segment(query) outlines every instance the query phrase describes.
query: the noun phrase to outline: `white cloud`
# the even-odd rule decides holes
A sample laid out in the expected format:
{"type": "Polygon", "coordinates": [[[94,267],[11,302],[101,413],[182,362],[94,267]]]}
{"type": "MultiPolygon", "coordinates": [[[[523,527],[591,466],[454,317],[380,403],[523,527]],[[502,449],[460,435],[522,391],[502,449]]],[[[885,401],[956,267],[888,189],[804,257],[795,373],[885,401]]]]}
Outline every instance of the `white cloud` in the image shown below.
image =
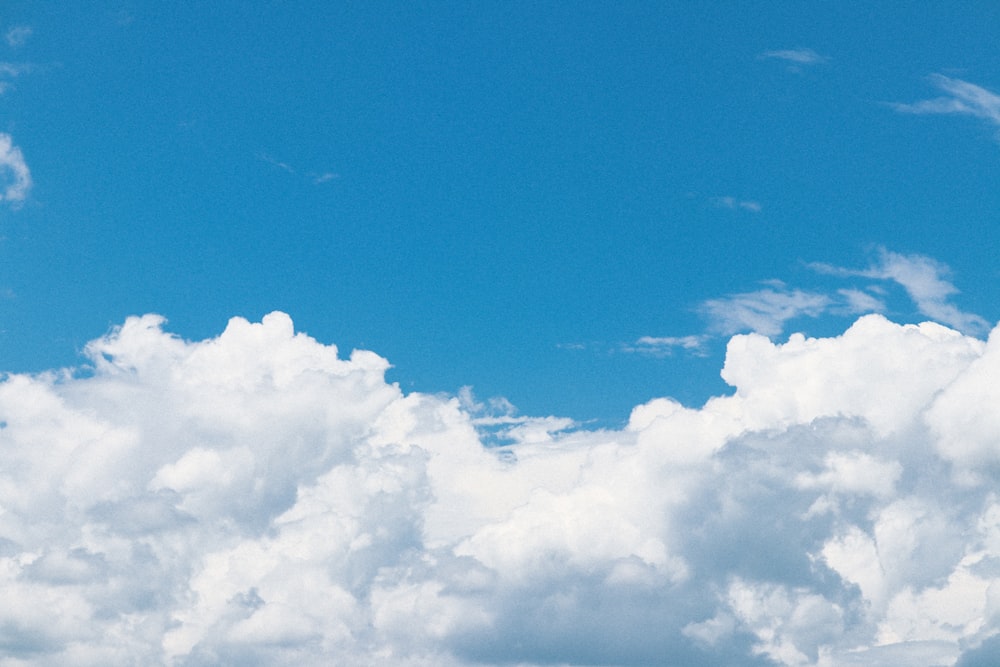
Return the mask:
{"type": "Polygon", "coordinates": [[[894,103],[889,106],[900,112],[916,114],[956,114],[971,115],[988,121],[996,125],[1000,125],[1000,96],[987,89],[972,83],[938,74],[933,74],[929,78],[932,84],[946,94],[941,97],[920,101],[913,103],[894,103]]]}
{"type": "Polygon", "coordinates": [[[164,332],[160,316],[136,317],[86,347],[92,371],[8,375],[0,379],[0,615],[0,653],[22,665],[380,664],[460,667],[499,664],[922,665],[980,662],[1000,631],[1000,500],[995,490],[1000,457],[995,378],[1000,369],[1000,331],[985,342],[936,324],[897,325],[876,314],[862,317],[841,336],[817,339],[796,335],[779,345],[756,333],[731,338],[722,375],[735,392],[693,409],[663,398],[636,407],[623,430],[587,431],[555,417],[524,418],[504,399],[480,401],[466,388],[456,397],[405,394],[384,380],[387,361],[363,350],[342,359],[337,349],[295,332],[289,317],[275,312],[256,324],[234,318],[218,338],[189,342],[164,332]],[[484,446],[478,431],[490,424],[535,431],[506,447],[484,446]]]}
{"type": "Polygon", "coordinates": [[[759,202],[751,200],[743,200],[730,196],[714,197],[712,201],[715,206],[732,210],[743,210],[755,213],[762,211],[762,207],[759,202]]]}
{"type": "Polygon", "coordinates": [[[776,59],[783,60],[798,65],[812,65],[826,63],[830,58],[821,55],[811,49],[805,48],[792,49],[774,50],[762,53],[760,57],[766,59],[776,59]]]}
{"type": "MultiPolygon", "coordinates": [[[[257,158],[277,168],[290,174],[298,176],[299,172],[293,165],[279,160],[265,153],[259,153],[257,158]]],[[[314,185],[320,185],[340,178],[339,174],[327,171],[322,173],[310,172],[302,176],[307,179],[314,185]]]]}
{"type": "Polygon", "coordinates": [[[24,45],[32,34],[33,30],[28,26],[14,26],[7,30],[4,37],[9,46],[16,48],[24,45]]]}
{"type": "Polygon", "coordinates": [[[634,343],[622,346],[622,351],[642,354],[655,357],[671,356],[678,349],[697,355],[704,355],[707,337],[699,335],[689,335],[678,337],[664,337],[644,336],[637,339],[634,343]]]}
{"type": "Polygon", "coordinates": [[[6,62],[0,62],[0,96],[13,86],[8,79],[13,79],[18,77],[35,69],[35,66],[28,64],[22,64],[6,62]]]}
{"type": "Polygon", "coordinates": [[[743,331],[753,331],[770,336],[779,335],[787,321],[804,316],[816,317],[823,313],[832,303],[831,297],[823,294],[788,288],[780,284],[752,292],[737,294],[722,298],[707,300],[701,306],[701,312],[708,318],[711,330],[719,334],[728,335],[743,331]]]}
{"type": "Polygon", "coordinates": [[[880,249],[877,262],[866,270],[855,270],[818,263],[810,264],[813,269],[826,274],[845,276],[858,276],[880,280],[890,280],[903,287],[921,314],[968,333],[984,333],[988,328],[988,323],[980,316],[962,311],[949,302],[950,297],[960,292],[946,277],[949,272],[948,267],[928,257],[914,254],[904,255],[880,249]]]}
{"type": "Polygon", "coordinates": [[[261,160],[276,167],[281,170],[294,175],[297,171],[290,165],[284,162],[278,160],[265,153],[260,153],[258,156],[261,160]]]}
{"type": "Polygon", "coordinates": [[[844,300],[843,310],[849,314],[879,313],[886,311],[886,305],[883,300],[867,292],[851,288],[842,288],[837,290],[837,294],[844,300]]]}
{"type": "Polygon", "coordinates": [[[31,187],[32,183],[30,171],[19,148],[13,144],[12,138],[8,134],[0,133],[0,189],[0,201],[17,202],[23,201],[31,187]]]}
{"type": "Polygon", "coordinates": [[[316,174],[312,175],[312,181],[314,185],[322,184],[339,178],[339,174],[331,172],[325,172],[321,174],[316,174]]]}

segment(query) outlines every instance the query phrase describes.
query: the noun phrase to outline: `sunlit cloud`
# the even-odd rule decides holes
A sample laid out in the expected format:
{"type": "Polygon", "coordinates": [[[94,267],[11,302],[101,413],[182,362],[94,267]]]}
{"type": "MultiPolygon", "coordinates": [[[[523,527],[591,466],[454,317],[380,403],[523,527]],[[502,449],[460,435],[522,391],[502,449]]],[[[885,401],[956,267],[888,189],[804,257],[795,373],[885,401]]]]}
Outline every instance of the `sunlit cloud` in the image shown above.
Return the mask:
{"type": "Polygon", "coordinates": [[[295,331],[289,316],[274,312],[256,324],[235,317],[219,337],[191,342],[167,333],[159,316],[136,317],[85,347],[90,368],[0,379],[0,565],[3,651],[27,664],[364,664],[422,665],[669,664],[873,665],[977,664],[999,631],[1000,508],[991,471],[1000,464],[997,374],[1000,370],[1000,336],[988,343],[937,324],[897,325],[876,314],[862,317],[839,336],[815,339],[797,334],[781,345],[757,333],[732,337],[721,374],[734,392],[693,409],[663,397],[635,407],[623,429],[588,431],[562,417],[522,417],[505,398],[477,399],[469,387],[452,396],[406,393],[383,379],[389,363],[369,351],[347,355],[295,331]],[[506,429],[505,443],[494,442],[491,429],[506,429]]]}

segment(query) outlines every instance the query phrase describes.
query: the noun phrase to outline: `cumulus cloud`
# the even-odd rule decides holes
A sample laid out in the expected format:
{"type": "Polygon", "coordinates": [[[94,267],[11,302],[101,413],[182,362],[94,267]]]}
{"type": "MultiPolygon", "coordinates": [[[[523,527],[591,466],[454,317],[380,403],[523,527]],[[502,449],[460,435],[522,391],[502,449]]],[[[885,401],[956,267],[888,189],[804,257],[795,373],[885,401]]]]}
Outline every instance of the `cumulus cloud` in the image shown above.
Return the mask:
{"type": "Polygon", "coordinates": [[[235,317],[218,337],[190,342],[166,332],[160,316],[134,317],[86,347],[87,367],[0,379],[0,653],[20,665],[376,664],[422,666],[583,664],[630,665],[983,665],[1000,634],[1000,421],[996,416],[1000,332],[983,341],[938,324],[897,325],[878,315],[863,316],[840,336],[818,339],[795,335],[780,345],[756,333],[731,338],[722,374],[734,391],[693,409],[664,397],[636,407],[622,430],[589,431],[554,417],[525,419],[504,399],[480,401],[466,388],[455,397],[406,393],[383,379],[388,363],[372,352],[341,353],[295,330],[289,316],[274,312],[256,324],[235,317]],[[532,425],[506,446],[484,441],[482,428],[491,424],[532,425]]]}
{"type": "Polygon", "coordinates": [[[956,114],[969,115],[986,120],[995,125],[1000,125],[1000,96],[987,89],[972,83],[938,74],[934,74],[929,77],[930,82],[946,95],[939,97],[920,101],[913,103],[894,103],[889,106],[900,112],[916,114],[956,114]]]}
{"type": "Polygon", "coordinates": [[[32,184],[31,175],[20,148],[14,145],[11,136],[0,132],[0,189],[0,201],[20,202],[25,199],[32,184]]]}

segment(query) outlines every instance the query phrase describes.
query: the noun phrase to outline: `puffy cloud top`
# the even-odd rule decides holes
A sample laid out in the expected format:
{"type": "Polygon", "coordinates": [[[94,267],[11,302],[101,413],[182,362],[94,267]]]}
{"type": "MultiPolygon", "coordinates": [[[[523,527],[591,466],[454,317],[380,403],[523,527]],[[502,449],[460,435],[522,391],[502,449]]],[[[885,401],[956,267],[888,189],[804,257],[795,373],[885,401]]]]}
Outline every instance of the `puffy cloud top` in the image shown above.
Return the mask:
{"type": "Polygon", "coordinates": [[[722,375],[736,390],[694,409],[661,397],[636,408],[622,431],[577,431],[565,420],[484,419],[472,398],[406,394],[384,380],[385,359],[359,350],[343,360],[336,349],[295,331],[289,316],[274,312],[258,324],[234,318],[219,337],[192,343],[165,332],[159,315],[136,316],[86,348],[87,368],[4,377],[0,390],[0,665],[317,665],[338,664],[439,665],[508,664],[639,665],[884,665],[979,664],[1000,631],[1000,502],[995,491],[1000,461],[1000,420],[997,415],[1000,334],[982,342],[936,324],[897,325],[878,315],[865,316],[839,337],[774,343],[757,333],[732,338],[722,375]],[[509,422],[512,445],[487,445],[476,430],[509,422]]]}

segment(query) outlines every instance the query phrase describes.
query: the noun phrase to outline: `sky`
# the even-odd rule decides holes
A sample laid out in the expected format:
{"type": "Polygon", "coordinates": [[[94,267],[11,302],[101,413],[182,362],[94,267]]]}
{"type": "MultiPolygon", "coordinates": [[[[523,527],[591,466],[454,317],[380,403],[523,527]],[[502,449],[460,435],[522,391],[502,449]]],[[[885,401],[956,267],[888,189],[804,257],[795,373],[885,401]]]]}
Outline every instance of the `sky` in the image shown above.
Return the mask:
{"type": "Polygon", "coordinates": [[[0,667],[16,665],[647,665],[985,665],[1000,647],[1000,420],[995,416],[1000,228],[1000,101],[995,2],[913,9],[861,3],[619,3],[7,2],[0,8],[0,548],[0,667]]]}

